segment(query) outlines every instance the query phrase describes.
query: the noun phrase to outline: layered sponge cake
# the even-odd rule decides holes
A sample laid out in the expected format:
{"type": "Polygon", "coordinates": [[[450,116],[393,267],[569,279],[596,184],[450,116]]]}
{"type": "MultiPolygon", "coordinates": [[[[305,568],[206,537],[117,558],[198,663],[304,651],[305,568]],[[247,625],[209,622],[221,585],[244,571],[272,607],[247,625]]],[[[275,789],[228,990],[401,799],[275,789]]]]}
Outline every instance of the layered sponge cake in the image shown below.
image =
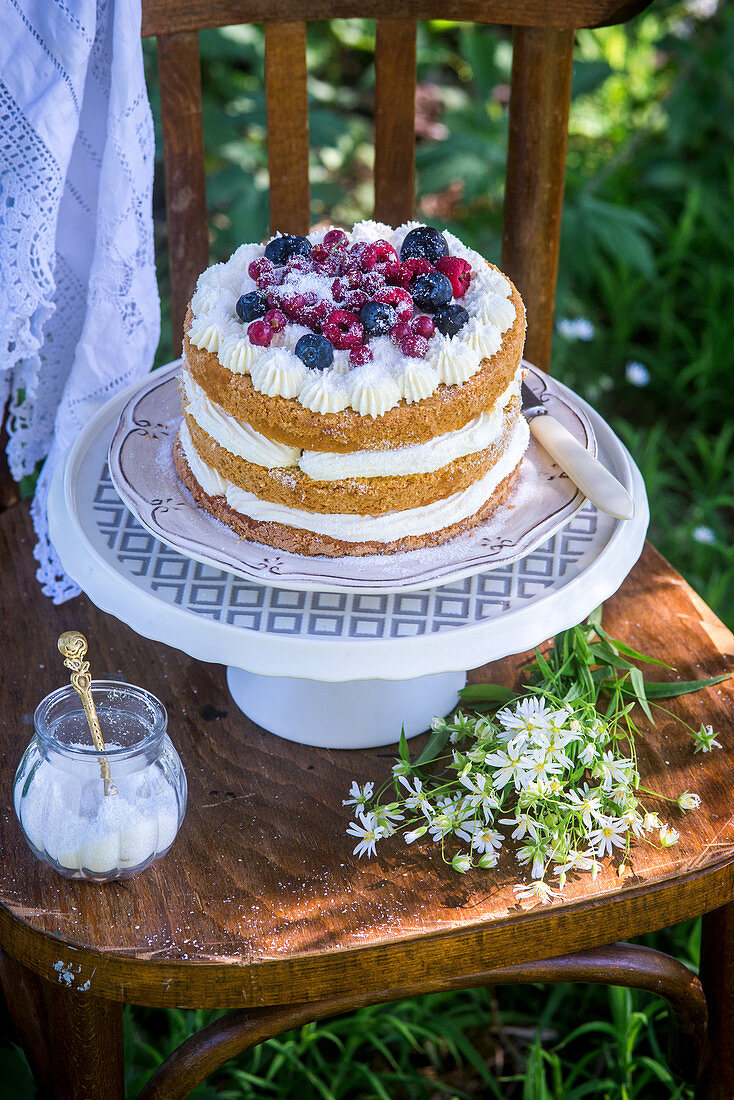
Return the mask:
{"type": "Polygon", "coordinates": [[[184,417],[175,444],[176,468],[198,505],[247,539],[301,554],[334,556],[400,552],[439,544],[481,523],[506,500],[530,438],[520,407],[521,362],[526,317],[518,292],[503,274],[451,234],[412,222],[395,229],[367,220],[348,233],[340,229],[275,237],[265,245],[242,245],[226,263],[212,266],[200,277],[186,317],[181,385],[184,417]]]}

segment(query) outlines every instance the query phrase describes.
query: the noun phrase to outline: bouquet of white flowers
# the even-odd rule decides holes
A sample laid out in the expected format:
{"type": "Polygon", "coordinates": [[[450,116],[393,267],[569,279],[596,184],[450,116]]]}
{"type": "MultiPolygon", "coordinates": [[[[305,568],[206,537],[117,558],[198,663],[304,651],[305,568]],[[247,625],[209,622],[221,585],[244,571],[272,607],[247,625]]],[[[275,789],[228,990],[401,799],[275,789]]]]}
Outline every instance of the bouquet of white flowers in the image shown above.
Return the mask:
{"type": "MultiPolygon", "coordinates": [[[[665,848],[676,844],[679,833],[643,804],[646,796],[663,797],[642,786],[637,765],[632,710],[638,703],[654,725],[652,707],[664,709],[657,700],[690,692],[726,679],[726,675],[698,681],[648,682],[633,661],[662,664],[609,637],[602,627],[600,608],[586,623],[557,635],[545,656],[538,649],[528,670],[529,686],[520,696],[499,685],[472,684],[461,693],[464,709],[432,722],[433,733],[421,755],[413,762],[404,733],[391,779],[376,792],[373,783],[353,784],[345,805],[354,807],[355,818],[346,831],[358,841],[354,854],[374,856],[377,843],[401,831],[407,844],[427,835],[440,847],[442,858],[458,872],[497,866],[508,836],[517,841],[515,859],[528,870],[532,881],[515,886],[517,896],[546,902],[560,895],[569,872],[586,872],[596,877],[603,857],[623,853],[622,872],[636,838],[665,848]]],[[[718,746],[710,726],[695,730],[683,724],[699,752],[718,746]]],[[[701,802],[697,795],[685,790],[676,801],[681,810],[695,810],[701,802]]]]}

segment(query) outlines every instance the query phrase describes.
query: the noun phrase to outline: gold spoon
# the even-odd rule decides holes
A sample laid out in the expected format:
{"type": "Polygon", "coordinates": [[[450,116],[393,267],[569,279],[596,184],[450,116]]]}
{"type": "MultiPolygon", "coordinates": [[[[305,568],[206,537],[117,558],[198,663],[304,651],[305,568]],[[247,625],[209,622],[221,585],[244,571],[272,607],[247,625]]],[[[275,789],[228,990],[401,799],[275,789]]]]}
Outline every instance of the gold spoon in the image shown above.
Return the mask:
{"type": "MultiPolygon", "coordinates": [[[[70,679],[71,685],[81,698],[95,748],[103,754],[106,750],[91,690],[91,677],[89,671],[89,661],[83,660],[88,648],[86,638],[79,631],[71,630],[61,634],[58,639],[58,649],[65,659],[64,664],[72,673],[70,679]]],[[[116,784],[111,780],[109,762],[106,758],[99,760],[105,795],[118,793],[116,784]]]]}

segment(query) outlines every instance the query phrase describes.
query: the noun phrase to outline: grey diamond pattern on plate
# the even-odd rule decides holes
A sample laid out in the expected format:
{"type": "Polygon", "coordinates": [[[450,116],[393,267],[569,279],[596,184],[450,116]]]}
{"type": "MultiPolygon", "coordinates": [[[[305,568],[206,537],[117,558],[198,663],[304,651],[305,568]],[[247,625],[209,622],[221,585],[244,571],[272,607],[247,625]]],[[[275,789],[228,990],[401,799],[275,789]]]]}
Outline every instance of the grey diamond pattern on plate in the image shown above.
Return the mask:
{"type": "Polygon", "coordinates": [[[385,637],[411,637],[459,628],[497,616],[519,602],[532,599],[574,570],[590,548],[597,530],[598,513],[588,502],[558,533],[518,562],[429,590],[390,594],[350,594],[335,592],[304,592],[261,585],[189,559],[155,539],[142,527],[122,503],[113,486],[105,464],[94,498],[93,510],[99,534],[125,573],[139,585],[169,604],[174,604],[205,617],[252,631],[272,634],[372,640],[385,637]]]}

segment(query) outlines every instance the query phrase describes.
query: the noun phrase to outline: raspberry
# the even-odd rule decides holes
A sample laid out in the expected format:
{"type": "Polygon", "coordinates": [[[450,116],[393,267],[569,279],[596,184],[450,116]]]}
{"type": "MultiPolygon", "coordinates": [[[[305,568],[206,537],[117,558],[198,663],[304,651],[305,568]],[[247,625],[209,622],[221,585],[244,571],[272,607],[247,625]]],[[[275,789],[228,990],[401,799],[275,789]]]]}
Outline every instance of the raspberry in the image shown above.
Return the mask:
{"type": "Polygon", "coordinates": [[[263,321],[270,326],[273,332],[278,332],[284,329],[288,322],[288,319],[285,313],[277,309],[270,309],[264,316],[263,321]]]}
{"type": "Polygon", "coordinates": [[[373,352],[367,345],[363,344],[355,347],[350,350],[349,359],[350,365],[354,367],[361,366],[373,360],[373,352]]]}
{"type": "Polygon", "coordinates": [[[410,324],[404,321],[399,321],[391,327],[389,335],[392,342],[401,346],[403,340],[410,336],[414,336],[410,324]]]}
{"type": "Polygon", "coordinates": [[[332,229],[325,234],[322,242],[324,247],[330,251],[335,246],[345,250],[348,243],[348,236],[342,229],[332,229]]]}
{"type": "Polygon", "coordinates": [[[403,338],[400,342],[400,348],[404,355],[415,358],[423,358],[427,354],[428,348],[428,342],[423,336],[412,333],[403,338]]]}
{"type": "Polygon", "coordinates": [[[385,281],[378,271],[373,270],[363,274],[360,287],[372,297],[378,293],[382,289],[386,286],[385,281]]]}
{"type": "Polygon", "coordinates": [[[458,299],[464,296],[470,284],[472,269],[470,264],[465,260],[458,257],[446,256],[440,258],[436,264],[436,270],[448,277],[452,285],[453,296],[458,299]]]}
{"type": "Polygon", "coordinates": [[[248,337],[251,344],[266,347],[270,345],[273,335],[273,330],[270,324],[262,320],[256,320],[251,323],[248,328],[248,337]]]}
{"type": "Polygon", "coordinates": [[[313,269],[316,273],[327,277],[341,275],[343,266],[340,258],[338,254],[327,255],[324,259],[316,261],[313,269]]]}
{"type": "Polygon", "coordinates": [[[400,283],[401,264],[396,260],[389,260],[383,263],[379,263],[376,268],[388,284],[397,285],[400,283]]]}
{"type": "Polygon", "coordinates": [[[268,304],[275,308],[280,307],[289,316],[295,319],[303,309],[306,304],[304,296],[300,294],[289,294],[291,295],[268,296],[268,304]],[[271,302],[271,298],[275,298],[275,301],[271,302]]]}
{"type": "Polygon", "coordinates": [[[345,294],[343,301],[344,308],[355,313],[359,313],[364,305],[370,300],[368,295],[365,291],[358,289],[354,289],[345,294]]]}
{"type": "Polygon", "coordinates": [[[361,269],[361,259],[367,247],[367,243],[362,241],[354,241],[349,247],[347,251],[348,255],[348,262],[350,265],[355,264],[359,265],[361,269]]]}
{"type": "Polygon", "coordinates": [[[387,261],[399,262],[398,254],[394,248],[386,240],[379,240],[367,245],[361,257],[361,265],[364,271],[369,271],[373,269],[377,263],[383,263],[387,261]]]}
{"type": "Polygon", "coordinates": [[[331,287],[331,294],[334,301],[339,302],[343,301],[346,292],[347,286],[346,280],[339,278],[333,280],[331,287]]]}
{"type": "MultiPolygon", "coordinates": [[[[324,300],[317,301],[314,303],[305,305],[296,318],[301,323],[315,331],[319,331],[322,327],[323,323],[329,316],[332,311],[332,304],[324,300]]],[[[310,295],[307,297],[315,297],[315,295],[310,295]]]]}
{"type": "Polygon", "coordinates": [[[426,274],[434,269],[433,265],[426,259],[418,257],[412,257],[401,262],[396,280],[399,284],[408,290],[414,277],[421,274],[426,274]]]}
{"type": "Polygon", "coordinates": [[[435,324],[431,317],[424,315],[419,315],[413,319],[411,326],[413,332],[417,335],[429,339],[435,334],[435,324]]]}
{"type": "Polygon", "coordinates": [[[323,335],[338,349],[353,349],[364,342],[364,328],[358,316],[346,310],[334,310],[325,320],[322,326],[323,335]]]}
{"type": "Polygon", "coordinates": [[[375,301],[392,305],[395,309],[399,321],[409,321],[413,315],[413,300],[407,290],[399,287],[386,287],[375,294],[374,299],[375,301]]]}

